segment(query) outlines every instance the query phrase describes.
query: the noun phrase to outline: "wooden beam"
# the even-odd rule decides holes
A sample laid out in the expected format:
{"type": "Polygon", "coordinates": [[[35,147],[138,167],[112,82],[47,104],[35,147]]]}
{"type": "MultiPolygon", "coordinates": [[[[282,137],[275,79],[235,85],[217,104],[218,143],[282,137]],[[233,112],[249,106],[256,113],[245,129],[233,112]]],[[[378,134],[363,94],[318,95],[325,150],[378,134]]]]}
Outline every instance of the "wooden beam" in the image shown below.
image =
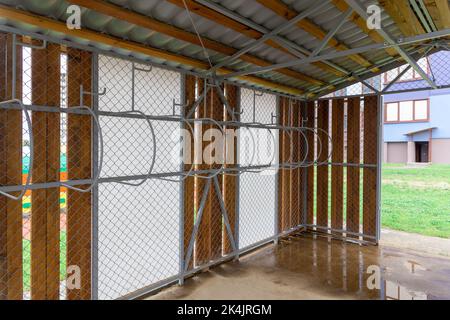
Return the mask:
{"type": "MultiPolygon", "coordinates": [[[[317,165],[317,183],[316,187],[317,201],[317,219],[316,224],[323,227],[328,227],[329,206],[328,202],[329,190],[329,167],[327,164],[317,165]]],[[[319,163],[328,162],[329,146],[329,140],[327,135],[329,131],[329,100],[320,100],[318,104],[317,128],[322,130],[318,132],[318,137],[320,141],[321,148],[318,160],[319,163]]]]}
{"type": "MultiPolygon", "coordinates": [[[[291,220],[290,227],[292,228],[298,226],[300,223],[300,211],[301,213],[300,198],[301,195],[300,190],[301,185],[300,182],[300,176],[301,168],[290,169],[290,204],[291,220]]],[[[300,132],[295,131],[291,131],[292,135],[292,142],[290,143],[292,147],[292,154],[293,162],[296,163],[300,162],[302,160],[300,157],[301,152],[300,150],[301,136],[300,132]]],[[[292,127],[301,127],[300,112],[301,103],[299,101],[295,101],[292,103],[292,107],[290,111],[291,116],[290,117],[291,122],[289,125],[292,127]]]]}
{"type": "MultiPolygon", "coordinates": [[[[72,300],[91,300],[91,211],[91,192],[84,193],[69,189],[67,197],[67,267],[77,266],[80,272],[81,288],[67,288],[67,299],[72,300]]],[[[91,117],[87,115],[68,114],[67,135],[67,158],[68,180],[92,179],[91,155],[91,145],[92,141],[91,132],[91,117]]],[[[68,107],[80,106],[80,84],[83,88],[86,92],[92,92],[92,53],[68,47],[67,58],[68,100],[68,107]]],[[[85,95],[83,105],[90,107],[92,102],[92,95],[85,95]]],[[[78,187],[85,190],[89,185],[83,185],[78,187]]]]}
{"type": "MultiPolygon", "coordinates": [[[[191,176],[183,180],[184,214],[184,255],[186,255],[194,226],[195,204],[194,200],[195,188],[195,178],[191,176]]],[[[190,75],[186,75],[184,79],[184,104],[188,106],[183,110],[185,118],[187,116],[195,101],[196,93],[196,85],[197,77],[190,75]]],[[[186,145],[184,150],[191,150],[191,155],[189,163],[184,163],[184,170],[188,171],[192,168],[194,148],[194,129],[192,124],[192,128],[186,125],[183,129],[188,130],[191,136],[189,140],[185,139],[184,142],[186,145]]],[[[189,269],[191,269],[193,265],[193,260],[192,258],[189,264],[189,269]]]]}
{"type": "Polygon", "coordinates": [[[447,28],[450,28],[450,10],[449,5],[447,0],[423,0],[437,28],[440,30],[447,28]]]}
{"type": "MultiPolygon", "coordinates": [[[[211,181],[211,186],[205,202],[203,214],[199,227],[196,240],[195,255],[195,265],[198,266],[202,265],[221,256],[222,252],[222,217],[220,209],[220,205],[217,196],[214,185],[214,181],[211,181]]],[[[206,103],[199,104],[198,113],[198,118],[212,118],[219,121],[223,121],[224,111],[224,107],[220,100],[214,86],[208,93],[206,97],[206,103]]],[[[213,154],[204,154],[209,143],[202,138],[202,150],[199,150],[204,156],[201,162],[198,166],[198,170],[211,169],[218,169],[221,165],[213,164],[208,164],[212,159],[213,154]]],[[[196,178],[197,192],[196,199],[197,203],[196,207],[198,211],[201,196],[202,197],[206,179],[196,178]]],[[[215,129],[214,125],[202,125],[202,135],[209,129],[215,129]]],[[[200,79],[198,83],[198,89],[200,94],[204,91],[204,82],[200,79]]],[[[221,183],[221,178],[218,182],[221,183]]]]}
{"type": "MultiPolygon", "coordinates": [[[[227,211],[230,225],[233,234],[235,237],[236,225],[236,205],[238,200],[237,193],[237,185],[238,179],[236,176],[228,175],[223,175],[223,194],[226,211],[227,211]]],[[[225,95],[232,110],[237,112],[240,108],[240,91],[239,87],[229,84],[225,84],[225,95]]],[[[233,150],[233,157],[228,158],[233,160],[231,164],[226,163],[226,168],[236,167],[238,159],[237,158],[237,149],[238,141],[237,136],[233,136],[232,140],[226,139],[225,142],[227,145],[227,150],[233,150]]],[[[223,233],[223,253],[226,254],[231,253],[232,249],[231,242],[225,227],[223,233]]],[[[232,121],[231,117],[229,113],[225,112],[224,121],[232,121]]],[[[235,129],[234,127],[229,129],[235,129]]]]}
{"type": "MultiPolygon", "coordinates": [[[[378,98],[375,96],[368,96],[364,98],[364,164],[377,164],[378,158],[378,114],[380,111],[380,107],[378,104],[378,98]]],[[[377,230],[376,217],[377,219],[377,168],[364,168],[363,175],[363,226],[364,234],[372,236],[376,236],[377,230]]],[[[369,241],[374,239],[365,239],[369,241]]]]}
{"type": "MultiPolygon", "coordinates": [[[[307,210],[306,214],[307,224],[314,224],[314,191],[315,179],[314,175],[315,173],[315,169],[314,165],[309,165],[306,170],[307,197],[307,201],[306,206],[307,210]]],[[[315,143],[315,135],[312,131],[308,131],[304,134],[307,136],[308,145],[308,149],[307,162],[311,164],[315,159],[316,148],[315,143]]],[[[311,128],[315,128],[315,116],[316,110],[314,101],[308,101],[306,107],[306,127],[311,128]]]]}
{"type": "MultiPolygon", "coordinates": [[[[347,203],[346,230],[352,232],[359,233],[360,225],[360,167],[347,167],[347,203]]],[[[360,129],[360,97],[348,99],[348,112],[347,117],[348,121],[347,130],[347,163],[354,164],[360,164],[360,144],[361,140],[360,129]]],[[[351,238],[355,236],[347,236],[351,238]]]]}
{"type": "MultiPolygon", "coordinates": [[[[60,276],[60,206],[59,202],[60,194],[59,188],[33,190],[31,200],[32,209],[31,230],[31,298],[36,301],[45,299],[54,300],[59,299],[60,276]]],[[[34,144],[33,183],[59,182],[60,160],[60,113],[32,111],[34,144]]],[[[32,104],[59,107],[60,103],[60,46],[55,44],[48,44],[45,49],[32,49],[32,104]]],[[[41,43],[34,41],[37,46],[41,43]]]]}
{"type": "MultiPolygon", "coordinates": [[[[278,182],[278,208],[279,212],[278,217],[278,231],[282,232],[290,229],[291,223],[291,214],[290,195],[291,179],[290,170],[286,168],[279,169],[278,182]]],[[[283,164],[292,162],[291,155],[291,145],[290,136],[287,130],[280,130],[279,137],[279,147],[280,163],[283,164]]],[[[285,126],[289,126],[289,99],[284,97],[279,97],[279,103],[280,125],[285,126]]]]}
{"type": "MultiPolygon", "coordinates": [[[[22,238],[22,202],[10,199],[0,194],[0,299],[21,300],[23,296],[22,238]]],[[[0,185],[22,185],[22,112],[18,110],[10,110],[0,109],[0,185]]],[[[0,33],[0,101],[12,100],[12,58],[13,38],[11,34],[0,33]]],[[[19,48],[16,52],[16,88],[15,97],[21,99],[22,95],[22,52],[19,48]]],[[[19,196],[16,191],[13,196],[19,196]]]]}
{"type": "Polygon", "coordinates": [[[412,36],[421,34],[425,33],[423,28],[416,16],[410,7],[408,0],[398,0],[394,1],[390,0],[380,0],[379,2],[387,14],[389,14],[396,24],[404,36],[412,36]]]}
{"type": "MultiPolygon", "coordinates": [[[[180,7],[181,8],[185,8],[184,3],[185,2],[189,9],[196,14],[212,21],[233,30],[253,39],[260,39],[264,34],[260,32],[220,13],[207,7],[192,0],[166,0],[169,2],[180,7]]],[[[322,62],[315,62],[314,65],[319,68],[323,70],[339,76],[345,75],[344,73],[322,62]]],[[[276,40],[269,40],[264,43],[267,45],[280,50],[291,55],[290,51],[283,46],[277,43],[276,40]]]]}
{"type": "MultiPolygon", "coordinates": [[[[197,35],[163,22],[153,19],[149,17],[129,10],[123,7],[99,0],[70,0],[70,2],[109,16],[125,21],[135,25],[155,31],[198,46],[204,45],[208,49],[230,56],[238,52],[238,49],[233,48],[216,41],[203,37],[201,41],[197,35]]],[[[324,82],[296,71],[286,68],[276,71],[292,78],[316,85],[323,85],[324,82]]],[[[249,54],[244,54],[239,58],[244,61],[259,66],[267,66],[273,63],[249,54]]]]}
{"type": "MultiPolygon", "coordinates": [[[[114,47],[146,55],[160,59],[178,63],[200,69],[205,70],[209,69],[209,63],[172,53],[153,47],[115,37],[110,36],[86,29],[68,29],[65,23],[37,15],[21,10],[11,8],[6,6],[0,5],[0,15],[4,18],[11,19],[61,33],[91,41],[95,43],[100,43],[114,47]]],[[[294,95],[301,95],[303,90],[253,76],[243,76],[236,79],[248,82],[281,92],[294,95]]],[[[221,74],[228,74],[234,72],[230,69],[222,68],[217,71],[221,74]]]]}
{"type": "MultiPolygon", "coordinates": [[[[344,99],[334,99],[332,103],[332,138],[333,142],[332,159],[333,163],[344,163],[344,99]]],[[[331,183],[332,181],[331,194],[331,225],[332,229],[343,230],[343,225],[343,166],[332,166],[332,176],[331,183]]]]}
{"type": "MultiPolygon", "coordinates": [[[[353,12],[349,19],[352,22],[356,25],[374,41],[378,43],[384,43],[385,41],[381,36],[376,30],[370,29],[367,27],[367,23],[365,19],[361,17],[357,12],[353,12]]],[[[336,7],[338,9],[342,12],[346,12],[349,8],[348,4],[344,1],[340,0],[330,0],[336,7]]],[[[398,53],[395,48],[388,48],[384,50],[391,56],[394,57],[398,56],[398,53]]]]}
{"type": "MultiPolygon", "coordinates": [[[[210,241],[211,251],[210,260],[214,260],[220,258],[222,254],[223,229],[222,216],[219,197],[223,197],[223,176],[218,174],[217,178],[219,183],[221,194],[217,193],[213,184],[212,183],[206,206],[208,209],[211,218],[210,231],[211,236],[210,241]]],[[[211,118],[217,121],[224,121],[224,117],[225,107],[221,100],[215,87],[213,86],[207,96],[207,105],[209,114],[207,117],[211,118]]],[[[224,149],[215,151],[214,157],[224,157],[224,149]]],[[[209,167],[212,169],[220,169],[222,165],[215,162],[209,167]]],[[[212,129],[220,130],[215,126],[211,126],[212,129]]],[[[219,89],[224,92],[223,85],[219,89]]]]}
{"type": "MultiPolygon", "coordinates": [[[[279,0],[257,0],[260,4],[271,10],[280,16],[288,20],[292,19],[298,15],[299,13],[292,9],[288,6],[279,0]]],[[[321,40],[325,38],[327,34],[327,32],[310,20],[306,18],[300,21],[296,24],[297,26],[313,36],[318,39],[321,40]]],[[[348,57],[357,63],[365,67],[370,68],[374,65],[369,61],[360,55],[356,54],[348,57]]],[[[344,51],[350,49],[343,44],[339,43],[334,37],[327,43],[331,46],[335,48],[340,51],[344,51]]],[[[380,70],[375,67],[371,69],[374,73],[380,70]]]]}

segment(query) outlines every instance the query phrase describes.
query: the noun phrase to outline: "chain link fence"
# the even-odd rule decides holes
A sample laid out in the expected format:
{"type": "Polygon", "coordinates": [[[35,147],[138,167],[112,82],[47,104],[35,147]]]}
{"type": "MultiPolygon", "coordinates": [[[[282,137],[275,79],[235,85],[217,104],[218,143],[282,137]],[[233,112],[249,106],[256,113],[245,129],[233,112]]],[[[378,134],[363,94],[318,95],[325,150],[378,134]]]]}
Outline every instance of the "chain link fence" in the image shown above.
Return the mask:
{"type": "MultiPolygon", "coordinates": [[[[353,102],[361,126],[353,126],[352,145],[340,144],[342,160],[332,161],[336,142],[349,140],[348,126],[349,102],[334,106],[334,99],[314,104],[245,87],[235,91],[212,79],[195,78],[191,102],[187,98],[186,74],[106,54],[81,50],[54,43],[18,37],[14,42],[12,35],[1,34],[4,44],[0,49],[7,77],[1,99],[1,187],[0,205],[1,245],[0,294],[2,298],[51,299],[112,299],[136,296],[184,278],[203,268],[238,255],[249,248],[277,239],[283,232],[307,225],[332,229],[346,229],[346,215],[341,225],[333,223],[333,187],[328,179],[335,177],[331,167],[335,165],[343,168],[341,189],[346,187],[349,167],[369,164],[361,177],[363,185],[366,172],[376,179],[377,141],[365,136],[366,117],[365,102],[353,102]],[[279,172],[284,170],[290,181],[282,192],[289,193],[289,213],[284,227],[280,228],[279,172]],[[190,190],[194,209],[192,220],[185,224],[186,179],[194,180],[190,190]],[[187,126],[194,137],[191,163],[186,161],[182,132],[187,126]],[[335,134],[334,110],[342,110],[341,135],[335,134]],[[224,139],[225,129],[232,129],[236,146],[224,139]],[[232,149],[236,152],[237,162],[224,163],[232,149]],[[306,181],[311,168],[315,181],[312,186],[306,181]],[[319,184],[315,168],[324,167],[319,184]],[[311,202],[314,210],[314,221],[308,220],[311,202]],[[318,199],[326,199],[321,207],[317,208],[318,199]],[[349,147],[353,148],[353,158],[349,158],[349,147]],[[280,156],[280,140],[284,146],[280,156]]],[[[377,221],[370,220],[354,233],[372,232],[377,221]]],[[[349,188],[337,204],[345,212],[349,188]]],[[[367,200],[362,192],[363,201],[377,201],[371,193],[367,200]]]]}

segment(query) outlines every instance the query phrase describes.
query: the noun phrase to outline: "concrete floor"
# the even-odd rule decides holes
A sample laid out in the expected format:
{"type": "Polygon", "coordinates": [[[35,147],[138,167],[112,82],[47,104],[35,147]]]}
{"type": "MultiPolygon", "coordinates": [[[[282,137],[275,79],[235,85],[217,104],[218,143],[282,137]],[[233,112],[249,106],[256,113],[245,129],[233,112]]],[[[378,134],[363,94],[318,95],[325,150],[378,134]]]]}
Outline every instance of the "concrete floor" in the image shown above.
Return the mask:
{"type": "MultiPolygon", "coordinates": [[[[173,286],[164,290],[148,299],[323,299],[450,299],[450,258],[410,249],[396,248],[396,236],[385,236],[388,244],[382,243],[378,246],[362,246],[308,234],[289,238],[290,240],[282,241],[278,246],[270,245],[251,254],[241,257],[240,261],[223,264],[186,281],[184,287],[173,286]],[[366,271],[370,265],[372,272],[380,271],[380,277],[372,276],[366,271]],[[367,281],[376,288],[368,289],[367,281]]],[[[410,247],[415,240],[413,236],[409,242],[410,247]]],[[[450,253],[450,245],[445,249],[450,253]]]]}

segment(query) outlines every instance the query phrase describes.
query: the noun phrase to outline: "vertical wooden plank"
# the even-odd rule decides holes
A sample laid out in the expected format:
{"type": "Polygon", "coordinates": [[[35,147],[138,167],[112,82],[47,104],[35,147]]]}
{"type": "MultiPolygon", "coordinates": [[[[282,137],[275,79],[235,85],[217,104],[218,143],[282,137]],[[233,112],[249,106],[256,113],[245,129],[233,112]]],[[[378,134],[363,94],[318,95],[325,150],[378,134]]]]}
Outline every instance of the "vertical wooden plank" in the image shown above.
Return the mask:
{"type": "MultiPolygon", "coordinates": [[[[360,97],[348,98],[348,112],[347,119],[348,123],[347,130],[347,162],[350,164],[360,164],[360,158],[360,97]]],[[[360,179],[360,171],[359,167],[349,167],[347,169],[347,205],[346,228],[349,231],[358,233],[360,220],[359,218],[360,210],[360,197],[359,193],[360,179]]]]}
{"type": "MultiPolygon", "coordinates": [[[[211,220],[210,232],[211,242],[211,253],[210,260],[214,260],[222,256],[222,236],[223,238],[222,229],[222,215],[220,206],[220,202],[218,197],[222,197],[222,195],[217,193],[213,184],[208,197],[207,206],[210,212],[211,220]]],[[[212,87],[210,93],[208,94],[209,104],[209,110],[210,114],[209,117],[217,121],[223,121],[224,117],[224,106],[222,103],[216,87],[212,87]]],[[[222,165],[219,160],[224,157],[224,145],[222,144],[221,150],[215,150],[214,157],[215,155],[215,161],[210,167],[214,169],[220,169],[222,165]]],[[[217,177],[222,194],[223,192],[223,175],[218,175],[217,177]]],[[[217,130],[221,135],[220,129],[216,126],[211,126],[212,129],[217,130]]],[[[220,88],[223,94],[223,87],[220,88]]]]}
{"type": "MultiPolygon", "coordinates": [[[[67,197],[67,266],[78,266],[81,273],[81,289],[67,289],[67,298],[71,300],[76,299],[86,300],[91,298],[91,193],[83,193],[69,189],[67,197]]],[[[67,136],[68,144],[67,156],[68,176],[70,180],[91,178],[91,116],[85,115],[68,114],[68,132],[67,136]]],[[[76,49],[68,48],[67,52],[68,74],[68,107],[75,107],[80,105],[80,84],[86,92],[92,91],[91,77],[92,73],[92,57],[91,53],[76,49]]],[[[91,95],[85,95],[83,106],[91,106],[91,95]]],[[[79,186],[84,189],[90,186],[79,186]]]]}
{"type": "MultiPolygon", "coordinates": [[[[297,227],[300,223],[300,205],[299,201],[300,193],[299,195],[300,185],[300,169],[296,168],[290,170],[290,206],[291,220],[290,227],[297,227]]],[[[300,132],[292,130],[292,154],[293,162],[297,166],[300,160],[300,132]]],[[[291,120],[290,127],[299,127],[300,111],[300,101],[295,101],[292,106],[291,113],[291,120]]]]}
{"type": "MultiPolygon", "coordinates": [[[[286,168],[281,168],[279,171],[278,181],[279,215],[279,224],[278,231],[282,232],[290,228],[290,170],[286,168]]],[[[291,140],[287,130],[280,130],[279,141],[280,163],[285,166],[291,162],[290,155],[290,146],[291,140]]],[[[279,114],[280,112],[280,125],[285,126],[289,126],[289,99],[280,96],[279,114]]]]}
{"type": "MultiPolygon", "coordinates": [[[[307,161],[310,165],[308,167],[306,172],[307,176],[306,178],[307,180],[306,185],[307,183],[307,224],[314,224],[314,166],[313,162],[315,159],[316,150],[315,145],[315,134],[311,131],[307,131],[308,150],[308,154],[307,161]]],[[[315,129],[315,102],[308,102],[306,108],[306,126],[311,129],[315,129]]]]}
{"type": "MultiPolygon", "coordinates": [[[[344,163],[344,99],[334,99],[332,105],[332,139],[333,143],[332,160],[333,163],[344,163]]],[[[343,229],[343,166],[336,165],[332,167],[331,206],[331,228],[341,230],[343,229]]]]}
{"type": "MultiPolygon", "coordinates": [[[[0,195],[0,299],[21,300],[23,295],[22,240],[22,201],[16,201],[0,195]]],[[[22,183],[22,112],[17,110],[10,110],[0,109],[0,185],[18,185],[22,183]]],[[[0,101],[12,99],[12,71],[13,38],[11,34],[0,33],[0,101]]],[[[16,70],[15,97],[21,99],[22,95],[22,51],[20,47],[16,50],[16,70]]],[[[18,192],[13,194],[17,196],[18,192]]]]}
{"type": "MultiPolygon", "coordinates": [[[[230,175],[223,175],[223,194],[225,206],[227,212],[232,233],[235,235],[236,225],[236,205],[238,200],[237,197],[237,177],[230,175]]],[[[232,154],[227,154],[227,159],[226,168],[236,167],[237,163],[237,147],[238,141],[235,128],[233,127],[229,127],[226,133],[226,142],[227,148],[232,154]]],[[[225,86],[226,95],[230,108],[235,112],[239,110],[239,91],[238,87],[227,83],[225,86]]],[[[223,229],[223,251],[224,255],[230,253],[232,249],[231,243],[229,237],[225,228],[223,229]]],[[[232,119],[229,113],[225,111],[225,121],[229,121],[232,119]]]]}
{"type": "MultiPolygon", "coordinates": [[[[328,227],[328,213],[329,209],[328,200],[328,187],[329,183],[328,178],[329,174],[328,173],[329,168],[327,164],[322,164],[317,166],[317,197],[316,201],[317,215],[317,225],[325,227],[328,227]]],[[[318,159],[318,163],[323,163],[328,162],[329,146],[329,139],[327,135],[329,130],[329,100],[320,100],[318,106],[318,116],[317,123],[318,131],[318,136],[320,139],[321,152],[318,159]]]]}
{"type": "MultiPolygon", "coordinates": [[[[59,259],[59,227],[60,223],[59,188],[33,190],[32,195],[31,244],[31,298],[35,300],[50,299],[54,300],[59,298],[59,270],[60,266],[59,259]]],[[[33,183],[55,182],[59,180],[60,154],[60,113],[40,112],[32,111],[34,146],[33,183]]],[[[58,107],[60,103],[60,51],[58,45],[49,44],[46,49],[32,49],[32,104],[58,107]]]]}
{"type": "MultiPolygon", "coordinates": [[[[199,265],[206,263],[221,256],[222,252],[222,218],[219,201],[215,192],[213,180],[206,201],[204,211],[197,238],[196,251],[196,264],[199,265]]],[[[199,108],[199,112],[198,116],[201,118],[212,118],[219,121],[223,120],[224,107],[221,102],[216,90],[213,86],[208,92],[206,99],[206,103],[202,103],[199,108]]],[[[207,154],[202,163],[199,167],[203,169],[217,169],[222,166],[219,164],[206,164],[211,160],[207,154]]],[[[200,178],[196,181],[204,180],[199,183],[197,200],[200,202],[204,186],[205,180],[200,178]]],[[[203,135],[210,129],[220,130],[212,125],[203,125],[203,135]]],[[[205,140],[202,144],[202,153],[211,142],[205,140]]],[[[222,183],[222,177],[218,177],[220,186],[222,183]]],[[[200,88],[203,90],[203,83],[200,88]]]]}
{"type": "MultiPolygon", "coordinates": [[[[194,199],[195,191],[195,178],[191,176],[187,178],[183,181],[184,187],[183,186],[184,193],[183,197],[184,205],[184,254],[186,255],[192,234],[194,223],[194,217],[195,203],[194,199]]],[[[184,101],[187,106],[184,111],[184,116],[186,117],[192,107],[196,97],[195,93],[196,87],[196,77],[186,74],[184,84],[185,84],[184,93],[184,101]]],[[[191,152],[191,157],[187,158],[184,165],[184,169],[186,172],[190,170],[193,162],[194,144],[194,123],[191,123],[192,128],[186,125],[184,128],[190,135],[189,140],[185,140],[185,151],[188,147],[191,152]]],[[[191,269],[193,265],[193,260],[192,258],[189,264],[189,269],[191,269]]]]}
{"type": "MultiPolygon", "coordinates": [[[[209,242],[208,238],[209,232],[210,217],[208,211],[204,210],[201,223],[200,223],[196,239],[194,255],[194,261],[196,267],[208,262],[209,254],[209,242]]],[[[196,165],[196,170],[204,170],[208,168],[203,161],[203,151],[206,146],[206,144],[202,138],[203,133],[207,128],[207,126],[200,123],[198,123],[195,128],[196,144],[195,143],[196,165]]],[[[206,179],[197,177],[195,177],[195,216],[197,217],[204,188],[206,184],[206,179]]],[[[196,118],[203,118],[207,117],[206,103],[203,101],[198,107],[196,118]]],[[[203,79],[197,79],[198,95],[199,97],[204,91],[205,86],[203,79]]]]}
{"type": "MultiPolygon", "coordinates": [[[[366,96],[364,99],[364,164],[377,164],[378,158],[378,113],[380,108],[378,105],[378,98],[375,96],[366,96]]],[[[363,233],[371,236],[375,236],[377,231],[376,221],[377,211],[376,205],[377,197],[377,168],[364,168],[363,181],[363,233]]],[[[369,241],[374,239],[365,239],[369,241]]]]}
{"type": "MultiPolygon", "coordinates": [[[[298,202],[299,210],[299,224],[303,224],[306,222],[306,218],[304,208],[304,188],[305,170],[302,165],[302,167],[298,169],[299,181],[298,191],[299,203],[298,202]]],[[[307,133],[304,129],[301,134],[299,132],[299,152],[298,157],[299,161],[303,161],[305,158],[305,148],[306,142],[305,138],[307,133]]],[[[299,102],[299,108],[298,127],[303,128],[303,120],[307,118],[304,116],[306,106],[306,102],[299,102]]]]}

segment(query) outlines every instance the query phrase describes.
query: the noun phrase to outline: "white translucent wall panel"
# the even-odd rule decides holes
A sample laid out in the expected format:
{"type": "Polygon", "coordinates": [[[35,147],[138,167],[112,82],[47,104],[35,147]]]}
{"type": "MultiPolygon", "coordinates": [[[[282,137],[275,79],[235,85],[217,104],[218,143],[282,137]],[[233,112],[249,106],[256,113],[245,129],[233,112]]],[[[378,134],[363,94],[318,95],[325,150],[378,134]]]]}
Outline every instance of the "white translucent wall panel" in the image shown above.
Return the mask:
{"type": "MultiPolygon", "coordinates": [[[[98,290],[100,299],[110,299],[120,297],[178,274],[179,250],[180,184],[176,183],[152,179],[140,186],[127,186],[115,183],[104,183],[99,185],[98,226],[98,290]]],[[[161,173],[179,171],[181,164],[173,155],[179,151],[179,122],[151,121],[157,139],[152,137],[150,128],[145,120],[122,117],[101,116],[100,120],[104,139],[104,164],[101,176],[106,177],[145,175],[151,165],[153,154],[157,152],[153,173],[161,173]],[[156,142],[156,150],[152,145],[156,142]]],[[[181,78],[179,73],[138,65],[134,72],[135,85],[132,85],[133,73],[133,63],[105,56],[99,56],[99,89],[106,88],[106,94],[99,97],[99,109],[103,111],[126,112],[134,109],[149,115],[172,115],[172,100],[180,101],[181,91],[181,78]]],[[[140,181],[129,181],[135,183],[140,181]]]]}
{"type": "MultiPolygon", "coordinates": [[[[274,235],[274,229],[276,206],[276,171],[266,170],[262,173],[245,173],[240,175],[239,190],[239,240],[240,249],[270,237],[274,235]]],[[[278,159],[278,130],[255,129],[251,129],[251,134],[245,129],[241,129],[240,135],[239,154],[239,161],[241,166],[254,165],[267,165],[271,163],[277,163],[278,159]]],[[[271,124],[271,114],[276,114],[276,95],[257,93],[255,97],[253,90],[241,89],[241,106],[243,113],[241,116],[241,121],[246,122],[253,122],[253,106],[255,100],[255,121],[260,123],[267,124],[271,124]]]]}
{"type": "Polygon", "coordinates": [[[112,183],[99,185],[99,235],[98,260],[99,279],[98,283],[99,299],[114,299],[175,275],[178,273],[179,249],[178,245],[179,237],[179,188],[178,184],[159,181],[150,181],[139,187],[124,186],[112,183]]]}

